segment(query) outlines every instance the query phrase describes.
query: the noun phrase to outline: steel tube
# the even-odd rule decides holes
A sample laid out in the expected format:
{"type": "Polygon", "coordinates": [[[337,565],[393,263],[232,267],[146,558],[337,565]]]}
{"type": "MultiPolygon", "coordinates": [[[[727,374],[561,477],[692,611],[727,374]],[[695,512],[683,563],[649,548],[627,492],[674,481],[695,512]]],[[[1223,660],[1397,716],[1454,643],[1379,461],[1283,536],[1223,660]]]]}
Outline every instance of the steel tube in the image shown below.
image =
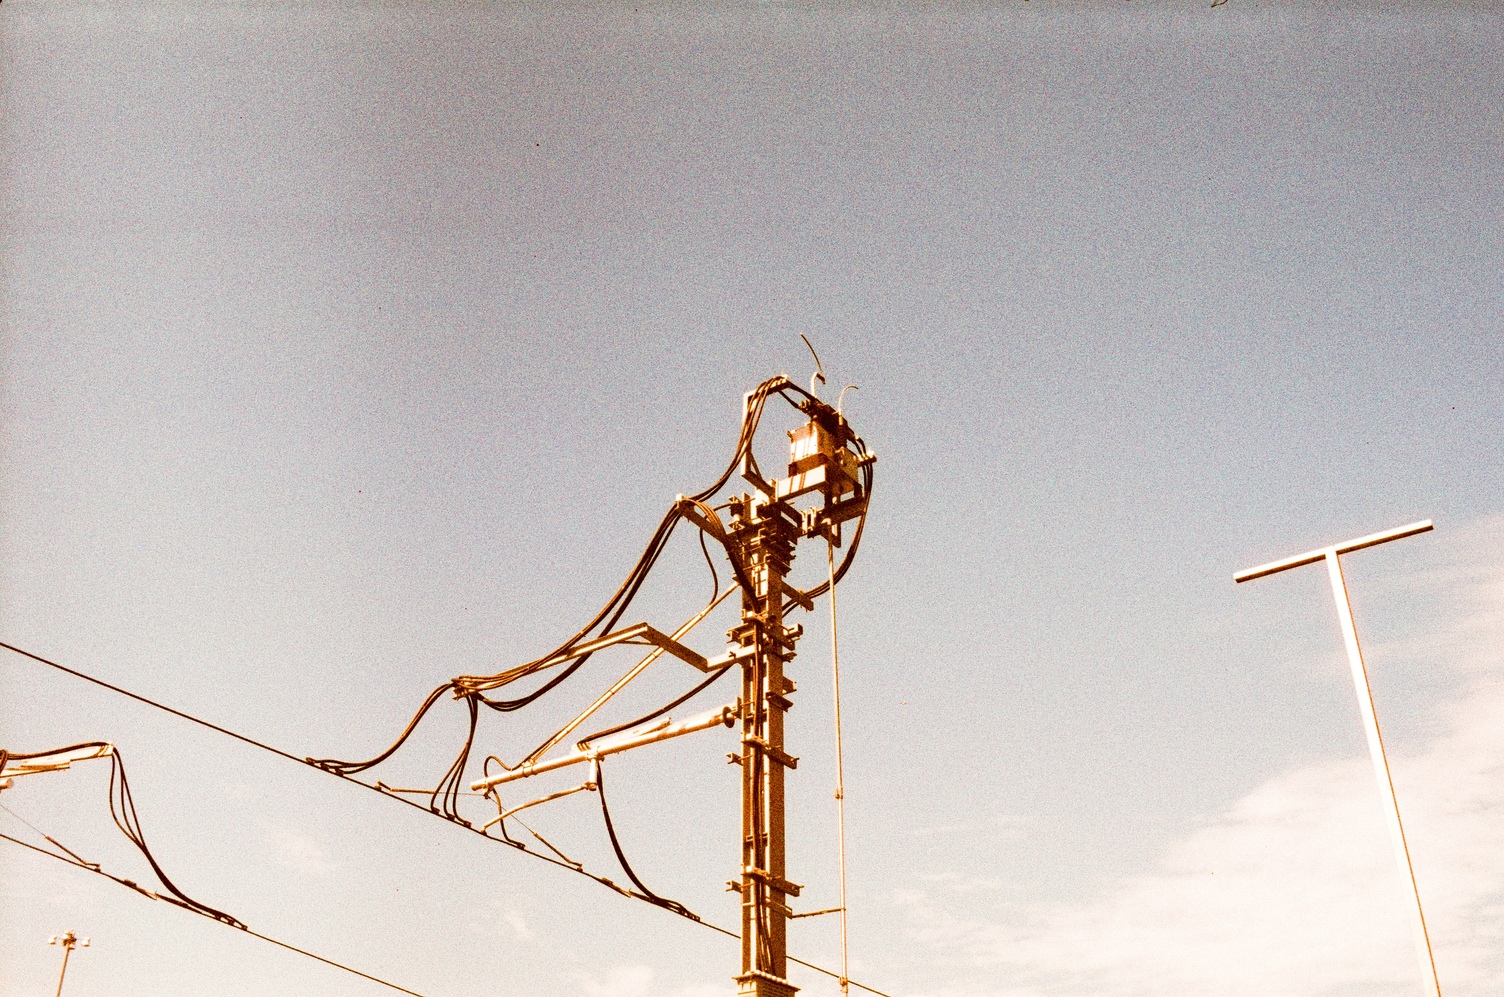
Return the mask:
{"type": "MultiPolygon", "coordinates": [[[[656,648],[630,669],[615,683],[582,712],[534,752],[528,760],[536,760],[561,743],[575,730],[666,652],[665,647],[656,648]]],[[[669,638],[673,641],[680,641],[713,610],[734,592],[736,588],[728,588],[711,601],[707,606],[679,627],[669,638]]]]}
{"type": "Polygon", "coordinates": [[[729,727],[733,725],[739,711],[734,703],[674,724],[666,721],[648,732],[628,737],[620,741],[601,744],[582,751],[578,750],[548,761],[523,765],[504,773],[472,782],[471,791],[482,792],[493,787],[610,755],[720,725],[729,727]]]}
{"type": "Polygon", "coordinates": [[[1262,565],[1236,573],[1234,581],[1240,583],[1320,561],[1326,558],[1329,552],[1343,554],[1432,530],[1434,526],[1431,520],[1427,519],[1386,531],[1368,535],[1340,544],[1262,565]]]}
{"type": "Polygon", "coordinates": [[[1404,832],[1396,793],[1382,740],[1371,689],[1356,632],[1355,624],[1340,562],[1340,555],[1432,530],[1434,524],[1428,519],[1238,572],[1234,577],[1236,582],[1243,582],[1320,561],[1326,564],[1368,744],[1371,762],[1378,787],[1397,864],[1413,899],[1411,923],[1424,994],[1428,997],[1441,997],[1439,979],[1412,862],[1404,832]]]}
{"type": "Polygon", "coordinates": [[[1412,862],[1404,832],[1398,803],[1376,715],[1371,689],[1356,633],[1354,620],[1337,551],[1332,549],[1325,559],[1368,744],[1373,770],[1378,786],[1397,863],[1413,898],[1411,925],[1425,994],[1429,997],[1440,997],[1439,981],[1412,862]]]}

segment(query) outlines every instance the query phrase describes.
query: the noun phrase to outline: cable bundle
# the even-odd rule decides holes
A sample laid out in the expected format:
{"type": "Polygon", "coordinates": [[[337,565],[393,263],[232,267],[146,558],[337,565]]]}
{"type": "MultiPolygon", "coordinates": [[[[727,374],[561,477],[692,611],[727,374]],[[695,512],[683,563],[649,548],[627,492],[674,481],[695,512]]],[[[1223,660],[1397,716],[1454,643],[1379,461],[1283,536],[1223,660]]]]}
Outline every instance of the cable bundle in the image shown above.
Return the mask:
{"type": "MultiPolygon", "coordinates": [[[[828,421],[833,414],[841,424],[843,437],[857,449],[861,497],[870,497],[873,477],[871,457],[862,439],[851,435],[838,415],[812,394],[782,376],[770,379],[747,394],[737,445],[725,471],[707,488],[691,496],[682,496],[663,517],[644,551],[610,600],[587,624],[548,655],[492,675],[463,675],[445,682],[430,693],[394,742],[377,756],[361,762],[300,757],[1,641],[3,648],[279,756],[314,767],[460,825],[495,842],[505,842],[534,857],[585,876],[623,895],[655,904],[735,939],[737,933],[702,920],[682,905],[651,892],[630,867],[613,827],[597,760],[593,787],[600,793],[603,818],[616,857],[636,890],[626,888],[576,863],[532,831],[557,859],[510,838],[503,823],[500,838],[493,838],[459,814],[457,806],[482,704],[498,712],[512,712],[534,703],[572,676],[594,651],[575,655],[574,650],[613,631],[653,570],[681,518],[700,526],[699,543],[712,573],[713,595],[707,611],[724,598],[705,539],[707,534],[724,546],[739,588],[752,591],[736,539],[719,529],[718,508],[707,504],[741,467],[763,492],[771,487],[758,468],[752,446],[767,399],[776,393],[813,419],[828,421]],[[430,795],[427,808],[379,782],[371,784],[352,777],[389,759],[402,747],[445,692],[465,701],[470,720],[462,749],[430,795]],[[537,673],[563,665],[560,672],[531,692],[509,700],[486,694],[537,673]]],[[[145,856],[170,896],[159,895],[106,872],[68,852],[68,859],[1,834],[1,838],[105,876],[153,899],[160,899],[240,929],[272,943],[410,994],[410,990],[250,930],[235,918],[188,898],[165,876],[146,844],[120,758],[113,754],[109,805],[117,826],[145,856]]],[[[858,521],[845,556],[823,582],[805,591],[789,590],[785,610],[829,592],[846,574],[858,549],[866,521],[866,510],[845,506],[858,521]]],[[[717,668],[688,692],[638,719],[581,737],[580,746],[656,719],[699,694],[732,669],[730,664],[717,668]]],[[[841,974],[790,956],[793,961],[847,983],[844,970],[841,974]]],[[[37,757],[0,752],[0,761],[37,757]]],[[[850,984],[884,997],[882,992],[851,980],[850,984]]],[[[106,747],[105,742],[90,742],[73,748],[106,747]]],[[[569,726],[554,736],[562,739],[569,726]]]]}
{"type": "MultiPolygon", "coordinates": [[[[163,899],[231,926],[244,930],[246,925],[232,916],[194,900],[176,887],[156,860],[145,840],[120,754],[110,741],[83,742],[47,751],[23,753],[0,750],[0,771],[4,770],[7,763],[65,756],[88,749],[96,749],[97,754],[84,756],[89,759],[108,756],[111,762],[108,802],[112,819],[118,828],[144,856],[159,881],[172,897],[160,897],[130,881],[122,879],[118,881],[152,897],[163,899]]],[[[78,864],[97,872],[98,865],[86,862],[51,838],[44,835],[48,841],[67,852],[78,864]]],[[[65,758],[56,764],[55,768],[67,768],[69,761],[83,760],[65,758]]]]}
{"type": "MultiPolygon", "coordinates": [[[[427,714],[446,693],[465,701],[469,719],[463,746],[429,797],[428,810],[470,828],[472,824],[457,809],[482,705],[495,712],[513,712],[533,704],[574,675],[592,657],[592,650],[576,655],[573,650],[614,630],[647,580],[681,520],[692,517],[717,522],[715,510],[707,504],[743,466],[754,479],[763,479],[752,448],[767,400],[776,393],[807,415],[828,407],[817,398],[782,375],[765,381],[746,396],[742,422],[734,451],[724,471],[709,486],[676,502],[661,520],[640,557],[607,603],[580,629],[548,654],[495,674],[458,676],[432,690],[395,741],[378,755],[363,761],[307,758],[308,763],[344,777],[373,768],[393,756],[411,736],[427,714]],[[497,698],[487,694],[554,667],[561,670],[535,689],[516,698],[497,698]]],[[[587,741],[625,730],[660,716],[701,692],[730,669],[722,667],[685,695],[639,719],[597,732],[583,739],[587,741]]],[[[797,593],[794,601],[805,601],[823,594],[844,576],[857,551],[867,516],[862,512],[850,546],[834,576],[807,591],[797,593]]],[[[725,546],[738,584],[747,592],[752,588],[733,541],[723,535],[713,537],[725,546]]],[[[661,899],[642,886],[625,862],[607,816],[608,833],[626,872],[648,900],[688,913],[679,904],[661,899]]],[[[872,463],[863,461],[860,468],[862,495],[871,495],[872,463]]],[[[702,526],[699,538],[714,577],[714,565],[704,544],[705,532],[702,526]]],[[[860,438],[852,439],[860,455],[868,453],[860,438]]],[[[721,591],[715,579],[716,596],[721,591]]]]}

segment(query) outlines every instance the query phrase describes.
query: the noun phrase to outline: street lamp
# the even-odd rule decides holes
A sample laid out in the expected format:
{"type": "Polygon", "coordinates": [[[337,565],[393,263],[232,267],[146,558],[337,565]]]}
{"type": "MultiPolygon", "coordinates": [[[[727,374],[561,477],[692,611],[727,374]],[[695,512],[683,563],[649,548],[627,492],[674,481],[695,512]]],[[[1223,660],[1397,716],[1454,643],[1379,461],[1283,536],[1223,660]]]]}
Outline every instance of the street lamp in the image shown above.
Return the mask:
{"type": "Polygon", "coordinates": [[[56,994],[60,997],[69,957],[74,947],[82,947],[87,948],[90,944],[90,938],[79,939],[70,931],[61,936],[51,936],[48,941],[48,945],[62,945],[64,953],[56,994]]]}

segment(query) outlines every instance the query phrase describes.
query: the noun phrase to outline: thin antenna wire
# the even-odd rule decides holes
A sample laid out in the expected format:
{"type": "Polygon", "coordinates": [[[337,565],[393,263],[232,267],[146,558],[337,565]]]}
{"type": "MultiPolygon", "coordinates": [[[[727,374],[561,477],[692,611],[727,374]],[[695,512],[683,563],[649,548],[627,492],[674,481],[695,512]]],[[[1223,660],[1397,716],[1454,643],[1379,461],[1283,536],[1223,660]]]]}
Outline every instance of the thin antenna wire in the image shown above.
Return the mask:
{"type": "Polygon", "coordinates": [[[816,386],[817,381],[821,384],[825,384],[827,380],[823,370],[823,366],[810,340],[802,333],[800,333],[801,338],[809,349],[816,362],[817,369],[810,382],[810,394],[818,398],[818,390],[816,386]]]}
{"type": "Polygon", "coordinates": [[[844,784],[839,672],[836,590],[833,544],[827,537],[830,606],[834,717],[837,785],[834,793],[837,804],[839,880],[840,884],[840,923],[841,971],[839,982],[842,994],[849,994],[846,865],[844,821],[844,784]]]}

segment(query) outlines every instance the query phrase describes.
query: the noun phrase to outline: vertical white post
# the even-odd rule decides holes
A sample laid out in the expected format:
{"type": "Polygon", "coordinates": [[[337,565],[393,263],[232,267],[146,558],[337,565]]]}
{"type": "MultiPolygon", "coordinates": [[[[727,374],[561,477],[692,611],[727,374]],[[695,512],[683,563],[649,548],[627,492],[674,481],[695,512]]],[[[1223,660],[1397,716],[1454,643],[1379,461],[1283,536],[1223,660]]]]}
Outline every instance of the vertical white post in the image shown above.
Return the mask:
{"type": "Polygon", "coordinates": [[[1429,997],[1440,997],[1439,982],[1416,879],[1403,828],[1399,807],[1376,716],[1372,694],[1355,629],[1355,625],[1337,550],[1333,548],[1325,551],[1325,560],[1342,630],[1360,710],[1363,720],[1372,764],[1388,826],[1397,863],[1413,897],[1412,925],[1424,992],[1429,997]]]}
{"type": "Polygon", "coordinates": [[[838,855],[840,895],[839,916],[840,920],[841,970],[839,982],[842,995],[849,993],[847,888],[844,822],[844,788],[841,714],[840,699],[835,570],[832,544],[827,541],[831,627],[836,768],[836,788],[834,796],[837,803],[838,855]]]}
{"type": "Polygon", "coordinates": [[[1398,866],[1414,900],[1412,926],[1424,993],[1428,997],[1440,997],[1439,978],[1421,904],[1418,887],[1402,825],[1397,798],[1382,742],[1371,690],[1357,637],[1351,608],[1339,560],[1340,555],[1433,530],[1430,519],[1413,523],[1262,565],[1236,573],[1233,580],[1240,583],[1323,561],[1327,567],[1369,747],[1371,759],[1398,866]]]}

